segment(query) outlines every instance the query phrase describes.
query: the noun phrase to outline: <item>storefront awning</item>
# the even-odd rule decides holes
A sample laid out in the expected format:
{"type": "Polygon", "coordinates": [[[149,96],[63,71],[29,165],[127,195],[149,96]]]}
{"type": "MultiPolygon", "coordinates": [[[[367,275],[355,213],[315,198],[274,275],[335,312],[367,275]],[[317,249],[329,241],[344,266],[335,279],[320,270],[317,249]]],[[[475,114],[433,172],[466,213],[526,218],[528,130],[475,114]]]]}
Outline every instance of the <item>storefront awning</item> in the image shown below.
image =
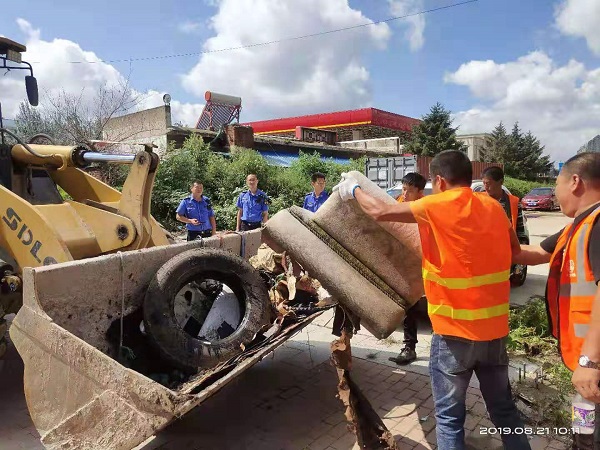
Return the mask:
{"type": "MultiPolygon", "coordinates": [[[[292,163],[298,159],[300,155],[281,152],[271,150],[267,151],[268,150],[262,151],[262,150],[258,152],[267,160],[269,164],[276,166],[285,167],[290,167],[292,163]]],[[[338,157],[329,157],[321,156],[321,159],[325,161],[332,161],[339,164],[350,164],[350,158],[338,157]]]]}

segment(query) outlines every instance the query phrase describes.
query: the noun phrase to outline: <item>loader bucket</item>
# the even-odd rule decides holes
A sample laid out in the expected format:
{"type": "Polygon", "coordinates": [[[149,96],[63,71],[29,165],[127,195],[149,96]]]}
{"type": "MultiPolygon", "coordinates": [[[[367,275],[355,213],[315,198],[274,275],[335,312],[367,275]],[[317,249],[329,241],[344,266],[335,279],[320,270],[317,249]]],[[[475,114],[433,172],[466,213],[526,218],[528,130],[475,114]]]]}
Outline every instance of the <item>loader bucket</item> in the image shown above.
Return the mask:
{"type": "Polygon", "coordinates": [[[119,347],[124,339],[122,324],[141,308],[148,283],[157,271],[167,260],[181,252],[201,246],[222,248],[248,258],[255,254],[260,244],[261,230],[246,233],[225,235],[194,242],[101,256],[95,258],[24,270],[24,304],[12,323],[10,335],[24,362],[24,389],[30,414],[45,446],[50,449],[131,449],[189,411],[284,342],[289,335],[310,322],[312,316],[286,327],[273,339],[267,339],[265,344],[248,348],[240,355],[183,381],[177,387],[161,385],[145,374],[126,366],[129,362],[120,358],[119,347]]]}

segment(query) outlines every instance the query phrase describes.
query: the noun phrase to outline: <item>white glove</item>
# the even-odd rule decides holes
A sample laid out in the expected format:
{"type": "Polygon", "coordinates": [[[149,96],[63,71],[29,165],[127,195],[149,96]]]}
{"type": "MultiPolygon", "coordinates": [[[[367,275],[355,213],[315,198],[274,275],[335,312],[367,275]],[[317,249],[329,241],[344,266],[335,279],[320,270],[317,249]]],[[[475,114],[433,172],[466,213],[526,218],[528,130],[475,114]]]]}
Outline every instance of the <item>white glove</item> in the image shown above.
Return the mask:
{"type": "Polygon", "coordinates": [[[333,191],[338,191],[341,199],[344,201],[346,201],[354,198],[354,193],[355,189],[360,187],[357,180],[351,176],[346,173],[341,173],[342,181],[333,188],[333,191]]]}

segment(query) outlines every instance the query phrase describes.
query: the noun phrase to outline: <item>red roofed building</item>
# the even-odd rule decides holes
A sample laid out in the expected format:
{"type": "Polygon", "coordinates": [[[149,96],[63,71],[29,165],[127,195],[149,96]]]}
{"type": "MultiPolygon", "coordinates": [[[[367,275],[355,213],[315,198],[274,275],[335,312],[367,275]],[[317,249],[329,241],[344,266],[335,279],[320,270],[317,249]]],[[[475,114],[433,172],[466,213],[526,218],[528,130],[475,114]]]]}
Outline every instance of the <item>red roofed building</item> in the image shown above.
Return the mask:
{"type": "Polygon", "coordinates": [[[373,108],[364,108],[355,110],[309,115],[251,122],[243,124],[252,127],[255,134],[262,135],[295,136],[296,127],[304,127],[322,129],[338,132],[337,141],[346,141],[360,139],[367,139],[398,136],[403,133],[409,133],[414,125],[418,124],[420,120],[373,108]]]}

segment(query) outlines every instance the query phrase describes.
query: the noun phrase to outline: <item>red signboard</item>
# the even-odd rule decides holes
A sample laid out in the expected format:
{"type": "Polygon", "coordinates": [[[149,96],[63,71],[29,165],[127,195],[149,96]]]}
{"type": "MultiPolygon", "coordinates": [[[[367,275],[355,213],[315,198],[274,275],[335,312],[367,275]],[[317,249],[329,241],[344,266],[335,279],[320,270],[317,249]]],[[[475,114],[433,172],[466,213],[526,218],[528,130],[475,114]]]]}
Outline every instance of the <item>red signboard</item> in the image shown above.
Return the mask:
{"type": "Polygon", "coordinates": [[[379,126],[385,128],[403,131],[410,132],[413,126],[418,124],[421,121],[409,117],[400,115],[377,109],[372,109],[372,116],[371,125],[379,126]]]}
{"type": "Polygon", "coordinates": [[[337,133],[334,131],[312,128],[298,126],[296,128],[295,135],[296,139],[307,142],[321,142],[330,145],[335,145],[337,141],[337,133]]]}

